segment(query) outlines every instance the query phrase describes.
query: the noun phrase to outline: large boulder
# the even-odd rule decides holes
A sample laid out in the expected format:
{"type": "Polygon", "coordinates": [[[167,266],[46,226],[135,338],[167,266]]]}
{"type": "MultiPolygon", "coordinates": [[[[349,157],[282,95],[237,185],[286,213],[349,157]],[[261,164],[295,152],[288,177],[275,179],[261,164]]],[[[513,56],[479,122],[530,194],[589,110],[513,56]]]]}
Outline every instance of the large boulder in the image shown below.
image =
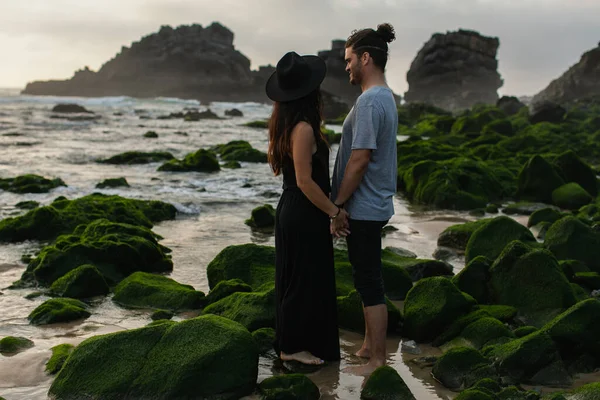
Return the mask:
{"type": "Polygon", "coordinates": [[[552,202],[552,195],[553,191],[561,186],[565,183],[563,179],[552,165],[541,156],[535,155],[524,165],[518,177],[518,187],[516,195],[519,199],[533,201],[543,202],[549,204],[552,202]]]}
{"type": "Polygon", "coordinates": [[[511,96],[503,96],[497,101],[496,106],[508,116],[516,115],[522,108],[526,107],[517,97],[511,96]]]}
{"type": "Polygon", "coordinates": [[[171,204],[159,201],[149,201],[129,199],[118,196],[108,196],[100,194],[93,194],[73,200],[58,199],[48,206],[35,209],[22,216],[0,220],[0,241],[15,242],[30,240],[51,240],[56,238],[60,235],[72,233],[76,227],[82,224],[88,224],[94,220],[103,218],[111,221],[151,228],[155,222],[174,219],[177,213],[176,208],[171,204]]]}
{"type": "Polygon", "coordinates": [[[590,227],[574,217],[569,216],[561,219],[553,224],[549,229],[546,235],[544,245],[549,250],[560,260],[578,260],[584,263],[592,270],[600,273],[600,234],[596,232],[590,227]]]}
{"type": "Polygon", "coordinates": [[[479,256],[484,256],[491,260],[495,260],[509,243],[515,240],[519,240],[528,243],[535,243],[536,240],[532,233],[525,227],[511,218],[505,216],[501,216],[493,219],[481,226],[472,234],[467,245],[465,256],[467,263],[479,256]]]}
{"type": "Polygon", "coordinates": [[[475,300],[462,292],[447,279],[442,277],[434,277],[421,280],[410,290],[404,304],[404,320],[403,335],[419,342],[428,342],[437,336],[452,322],[457,318],[468,313],[475,304],[475,300]]]}
{"type": "Polygon", "coordinates": [[[176,311],[200,309],[205,303],[206,299],[204,293],[195,290],[192,286],[181,284],[165,276],[141,272],[135,272],[123,280],[116,286],[113,301],[119,304],[127,307],[146,308],[151,308],[176,311]]]}
{"type": "Polygon", "coordinates": [[[596,177],[596,172],[574,152],[571,149],[554,158],[553,163],[559,168],[565,182],[573,182],[577,183],[591,195],[595,197],[598,193],[598,180],[596,177]]]}
{"type": "Polygon", "coordinates": [[[93,264],[105,278],[109,284],[115,284],[135,271],[156,272],[170,272],[174,266],[169,254],[170,250],[158,243],[156,235],[148,229],[128,224],[114,223],[104,219],[99,219],[87,225],[81,225],[76,228],[72,235],[64,235],[59,237],[54,244],[43,248],[38,255],[28,265],[21,278],[22,283],[35,283],[48,286],[69,272],[84,264],[93,264]]]}
{"type": "Polygon", "coordinates": [[[211,149],[221,156],[224,161],[231,161],[246,162],[263,163],[267,163],[267,154],[254,149],[249,142],[241,140],[237,140],[228,143],[215,146],[211,149]]]}
{"type": "Polygon", "coordinates": [[[554,256],[546,250],[533,248],[519,241],[514,241],[508,245],[490,268],[490,295],[493,303],[513,306],[518,309],[520,314],[525,318],[530,325],[540,326],[574,304],[576,300],[572,289],[560,266],[554,256]]]}
{"type": "Polygon", "coordinates": [[[499,43],[498,38],[485,37],[476,32],[464,30],[443,34],[437,33],[423,46],[412,63],[407,78],[409,89],[405,94],[405,102],[419,102],[428,103],[441,108],[454,111],[469,108],[478,103],[495,104],[498,99],[497,89],[502,86],[503,82],[497,70],[498,65],[496,55],[499,43]]]}
{"type": "Polygon", "coordinates": [[[496,377],[496,373],[490,362],[481,354],[477,350],[466,347],[456,347],[448,351],[440,357],[434,365],[432,373],[434,377],[446,387],[452,389],[465,389],[470,387],[482,379],[496,377]]]}
{"type": "Polygon", "coordinates": [[[559,124],[563,119],[566,113],[566,111],[563,107],[558,104],[552,102],[546,101],[532,103],[530,110],[529,121],[533,124],[535,124],[543,122],[547,122],[555,124],[559,124]]]}
{"type": "Polygon", "coordinates": [[[44,302],[29,314],[28,319],[32,325],[43,325],[64,322],[69,322],[87,318],[91,315],[87,308],[86,304],[78,300],[65,298],[60,298],[58,299],[51,299],[44,302]]]}
{"type": "Polygon", "coordinates": [[[229,246],[224,249],[211,261],[207,267],[207,274],[209,286],[212,290],[219,282],[233,279],[238,279],[256,289],[268,282],[274,282],[275,276],[275,247],[261,246],[253,244],[245,244],[243,245],[235,245],[229,246]]]}
{"type": "MultiPolygon", "coordinates": [[[[364,333],[365,324],[362,299],[357,291],[353,291],[346,296],[341,296],[337,298],[338,324],[341,328],[357,332],[364,333]]],[[[388,324],[387,328],[389,333],[395,333],[399,332],[403,318],[400,311],[390,300],[386,298],[386,303],[388,315],[388,324]]]]}
{"type": "Polygon", "coordinates": [[[275,210],[270,204],[266,204],[256,208],[252,210],[251,214],[251,218],[245,221],[246,225],[255,228],[263,229],[268,228],[274,228],[275,224],[275,210]]]}
{"type": "Polygon", "coordinates": [[[479,303],[485,304],[489,302],[489,291],[488,284],[490,277],[489,270],[493,261],[483,256],[478,256],[469,262],[457,275],[452,278],[452,281],[461,291],[470,295],[479,303]]]}
{"type": "Polygon", "coordinates": [[[104,278],[95,266],[87,264],[79,267],[69,272],[60,278],[53,282],[50,289],[52,293],[58,296],[80,299],[90,298],[96,296],[102,296],[108,294],[110,290],[104,278]]]}
{"type": "Polygon", "coordinates": [[[466,222],[461,224],[453,225],[447,228],[438,236],[437,243],[438,246],[447,247],[460,250],[465,250],[472,234],[483,225],[490,221],[490,219],[481,219],[474,221],[466,222]]]}
{"type": "Polygon", "coordinates": [[[89,338],[77,346],[55,379],[49,391],[49,395],[59,399],[85,398],[108,399],[117,397],[166,399],[181,398],[200,398],[214,400],[237,399],[253,392],[258,374],[258,350],[249,332],[242,326],[232,321],[215,316],[201,316],[178,323],[163,323],[152,326],[89,338]]]}
{"type": "Polygon", "coordinates": [[[361,400],[380,400],[384,399],[389,400],[417,400],[404,381],[395,369],[386,365],[378,368],[372,373],[365,383],[361,393],[361,400]]]}
{"type": "Polygon", "coordinates": [[[591,195],[577,183],[573,182],[561,186],[553,191],[552,196],[553,204],[561,208],[571,210],[577,210],[586,205],[592,202],[593,199],[591,195]]]}
{"type": "Polygon", "coordinates": [[[59,104],[58,104],[52,108],[52,112],[59,113],[93,113],[82,106],[77,104],[71,103],[61,103],[59,104]]]}

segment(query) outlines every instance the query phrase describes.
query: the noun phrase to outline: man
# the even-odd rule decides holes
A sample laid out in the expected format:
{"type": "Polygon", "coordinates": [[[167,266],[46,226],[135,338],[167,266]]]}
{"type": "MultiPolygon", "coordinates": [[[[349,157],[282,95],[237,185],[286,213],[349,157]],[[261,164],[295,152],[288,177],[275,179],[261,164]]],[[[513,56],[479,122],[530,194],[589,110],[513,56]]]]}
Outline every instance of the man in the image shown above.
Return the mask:
{"type": "Polygon", "coordinates": [[[348,221],[344,217],[331,220],[331,232],[337,236],[345,236],[347,227],[350,235],[346,236],[349,258],[353,268],[354,284],[362,299],[365,319],[365,337],[363,345],[355,355],[369,359],[368,364],[352,369],[355,374],[366,375],[385,364],[386,358],[387,307],[385,301],[381,261],[381,230],[394,213],[393,197],[396,192],[397,172],[396,140],[398,125],[397,109],[393,93],[387,85],[384,72],[388,57],[388,43],[396,38],[391,24],[381,24],[376,30],[368,29],[353,32],[346,43],[345,53],[346,69],[353,85],[360,85],[362,92],[343,124],[342,138],[338,152],[333,175],[332,198],[338,207],[343,207],[349,214],[348,221]]]}

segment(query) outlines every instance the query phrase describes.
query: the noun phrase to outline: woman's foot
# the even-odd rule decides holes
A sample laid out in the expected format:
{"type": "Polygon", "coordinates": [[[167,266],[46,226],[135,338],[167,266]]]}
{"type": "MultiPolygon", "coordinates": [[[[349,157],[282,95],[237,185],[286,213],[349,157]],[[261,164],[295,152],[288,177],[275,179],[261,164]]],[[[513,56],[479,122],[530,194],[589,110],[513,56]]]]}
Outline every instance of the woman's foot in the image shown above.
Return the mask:
{"type": "Polygon", "coordinates": [[[367,359],[371,358],[371,353],[369,349],[365,348],[361,348],[360,350],[355,353],[356,356],[361,358],[365,358],[367,359]]]}
{"type": "Polygon", "coordinates": [[[291,354],[287,354],[281,351],[280,356],[281,360],[286,361],[297,361],[304,364],[311,365],[320,365],[324,364],[324,361],[316,357],[310,353],[306,351],[305,351],[295,353],[291,354]]]}

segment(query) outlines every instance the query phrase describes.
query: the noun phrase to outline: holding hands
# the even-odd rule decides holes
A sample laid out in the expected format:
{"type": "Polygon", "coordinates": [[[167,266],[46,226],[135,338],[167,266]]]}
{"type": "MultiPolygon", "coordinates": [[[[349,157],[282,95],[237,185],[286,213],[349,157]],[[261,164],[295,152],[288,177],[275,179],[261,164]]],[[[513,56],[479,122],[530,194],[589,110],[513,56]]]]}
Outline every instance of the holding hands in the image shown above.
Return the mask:
{"type": "Polygon", "coordinates": [[[339,212],[335,216],[331,216],[330,231],[331,234],[338,238],[341,237],[345,237],[350,234],[349,225],[349,215],[347,211],[342,208],[338,208],[339,212]]]}

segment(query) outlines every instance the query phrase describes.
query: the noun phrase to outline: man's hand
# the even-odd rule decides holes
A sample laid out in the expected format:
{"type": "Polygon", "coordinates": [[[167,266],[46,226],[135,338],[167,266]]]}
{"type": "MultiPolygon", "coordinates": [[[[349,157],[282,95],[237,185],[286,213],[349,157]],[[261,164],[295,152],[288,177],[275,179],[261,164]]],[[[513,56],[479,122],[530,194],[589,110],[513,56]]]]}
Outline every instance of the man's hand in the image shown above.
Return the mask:
{"type": "Polygon", "coordinates": [[[349,220],[348,222],[349,215],[346,210],[340,209],[339,215],[335,218],[331,220],[330,229],[330,233],[336,237],[344,237],[350,235],[349,226],[349,220]]]}

